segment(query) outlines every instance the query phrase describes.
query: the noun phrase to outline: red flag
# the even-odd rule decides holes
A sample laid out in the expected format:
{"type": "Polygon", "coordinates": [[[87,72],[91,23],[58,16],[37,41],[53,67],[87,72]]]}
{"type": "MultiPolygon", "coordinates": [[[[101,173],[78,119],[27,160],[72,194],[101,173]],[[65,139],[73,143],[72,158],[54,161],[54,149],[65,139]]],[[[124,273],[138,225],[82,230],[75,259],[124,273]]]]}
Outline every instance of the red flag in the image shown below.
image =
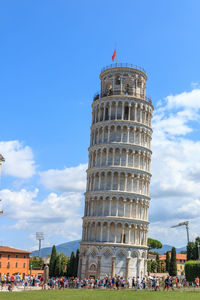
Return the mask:
{"type": "Polygon", "coordinates": [[[116,47],[115,49],[112,57],[112,61],[114,61],[116,56],[116,47]]]}

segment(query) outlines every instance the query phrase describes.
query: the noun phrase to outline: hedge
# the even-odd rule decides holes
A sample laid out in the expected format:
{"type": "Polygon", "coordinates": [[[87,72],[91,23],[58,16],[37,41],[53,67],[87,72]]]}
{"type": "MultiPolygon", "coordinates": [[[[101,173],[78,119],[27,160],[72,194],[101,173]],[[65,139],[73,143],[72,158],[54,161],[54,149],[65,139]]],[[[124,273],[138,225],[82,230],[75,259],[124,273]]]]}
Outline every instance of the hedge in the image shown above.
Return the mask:
{"type": "Polygon", "coordinates": [[[185,263],[185,270],[186,280],[190,282],[194,282],[195,280],[195,278],[200,277],[200,262],[194,261],[189,261],[185,263]]]}

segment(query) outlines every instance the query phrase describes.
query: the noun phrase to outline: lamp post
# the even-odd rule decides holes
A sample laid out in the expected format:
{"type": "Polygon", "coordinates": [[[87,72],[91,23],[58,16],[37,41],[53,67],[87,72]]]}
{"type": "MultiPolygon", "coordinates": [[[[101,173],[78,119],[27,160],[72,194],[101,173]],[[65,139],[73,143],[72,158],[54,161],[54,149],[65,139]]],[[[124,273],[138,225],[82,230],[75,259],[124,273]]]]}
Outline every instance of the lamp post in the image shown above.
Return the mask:
{"type": "Polygon", "coordinates": [[[197,245],[198,249],[198,258],[200,262],[200,244],[199,241],[197,245]]]}
{"type": "Polygon", "coordinates": [[[42,240],[44,240],[44,233],[42,232],[36,232],[36,240],[40,241],[39,242],[39,249],[38,256],[40,257],[41,243],[42,240]]]}

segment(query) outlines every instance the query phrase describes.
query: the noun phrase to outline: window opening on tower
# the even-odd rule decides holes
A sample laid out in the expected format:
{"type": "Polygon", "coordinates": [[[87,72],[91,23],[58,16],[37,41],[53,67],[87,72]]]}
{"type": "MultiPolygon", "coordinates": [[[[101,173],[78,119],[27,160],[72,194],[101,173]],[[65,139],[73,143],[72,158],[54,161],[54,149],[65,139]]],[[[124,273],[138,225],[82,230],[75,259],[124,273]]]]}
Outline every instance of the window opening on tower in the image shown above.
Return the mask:
{"type": "Polygon", "coordinates": [[[115,83],[116,85],[120,85],[121,81],[121,79],[119,75],[117,75],[116,78],[115,83]]]}
{"type": "Polygon", "coordinates": [[[129,84],[127,84],[125,90],[125,94],[128,95],[129,93],[129,84]]]}
{"type": "Polygon", "coordinates": [[[108,120],[109,118],[108,106],[107,108],[106,106],[105,113],[105,120],[108,120]]]}
{"type": "Polygon", "coordinates": [[[124,120],[128,120],[129,109],[128,106],[126,106],[124,112],[124,120]]]}

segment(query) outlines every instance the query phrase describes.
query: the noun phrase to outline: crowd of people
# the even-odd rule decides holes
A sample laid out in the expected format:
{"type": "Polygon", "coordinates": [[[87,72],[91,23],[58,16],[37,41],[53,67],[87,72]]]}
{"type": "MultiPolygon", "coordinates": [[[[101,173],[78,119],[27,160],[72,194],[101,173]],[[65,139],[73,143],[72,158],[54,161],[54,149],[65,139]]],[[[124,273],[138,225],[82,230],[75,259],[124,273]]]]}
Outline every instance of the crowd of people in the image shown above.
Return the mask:
{"type": "MultiPolygon", "coordinates": [[[[26,287],[32,287],[44,289],[64,289],[68,288],[73,289],[77,289],[81,288],[88,289],[97,289],[101,288],[108,289],[114,289],[118,290],[126,288],[131,288],[137,290],[145,290],[145,289],[157,291],[175,289],[173,288],[189,287],[189,283],[185,279],[181,280],[178,277],[174,278],[169,276],[165,278],[157,278],[156,276],[150,277],[152,276],[141,278],[143,279],[133,277],[126,280],[122,277],[116,275],[113,279],[106,275],[104,279],[93,278],[83,279],[81,280],[77,277],[68,278],[66,277],[51,277],[45,284],[43,276],[39,278],[36,276],[23,276],[20,274],[10,275],[1,274],[1,290],[6,290],[12,291],[18,288],[22,288],[26,289],[26,287]]],[[[192,286],[199,287],[199,278],[196,278],[192,286]]]]}

